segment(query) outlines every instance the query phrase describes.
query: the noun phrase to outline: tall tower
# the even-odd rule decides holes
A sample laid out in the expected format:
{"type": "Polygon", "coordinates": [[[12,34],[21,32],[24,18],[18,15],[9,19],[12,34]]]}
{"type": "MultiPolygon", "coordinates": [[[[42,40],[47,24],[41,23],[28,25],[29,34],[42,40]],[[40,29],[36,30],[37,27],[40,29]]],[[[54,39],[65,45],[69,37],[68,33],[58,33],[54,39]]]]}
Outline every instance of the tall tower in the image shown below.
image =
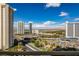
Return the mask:
{"type": "Polygon", "coordinates": [[[29,22],[29,26],[30,34],[32,34],[32,22],[29,22]]]}
{"type": "Polygon", "coordinates": [[[20,21],[18,21],[17,24],[17,34],[24,34],[24,22],[20,21]]]}
{"type": "Polygon", "coordinates": [[[79,38],[79,22],[66,22],[66,38],[79,38]]]}
{"type": "Polygon", "coordinates": [[[0,4],[0,49],[2,49],[3,50],[8,48],[12,46],[14,42],[12,41],[14,41],[13,38],[13,11],[11,7],[10,9],[10,6],[6,4],[0,4]]]}

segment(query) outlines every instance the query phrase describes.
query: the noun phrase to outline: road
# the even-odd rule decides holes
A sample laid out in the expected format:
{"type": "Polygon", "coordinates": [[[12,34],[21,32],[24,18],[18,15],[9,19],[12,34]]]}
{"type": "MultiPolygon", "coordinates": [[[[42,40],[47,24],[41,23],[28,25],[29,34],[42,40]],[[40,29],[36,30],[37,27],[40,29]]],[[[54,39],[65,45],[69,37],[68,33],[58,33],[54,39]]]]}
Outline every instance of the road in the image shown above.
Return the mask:
{"type": "Polygon", "coordinates": [[[25,45],[26,47],[26,51],[31,51],[29,52],[35,51],[39,51],[39,50],[27,44],[25,45]]]}

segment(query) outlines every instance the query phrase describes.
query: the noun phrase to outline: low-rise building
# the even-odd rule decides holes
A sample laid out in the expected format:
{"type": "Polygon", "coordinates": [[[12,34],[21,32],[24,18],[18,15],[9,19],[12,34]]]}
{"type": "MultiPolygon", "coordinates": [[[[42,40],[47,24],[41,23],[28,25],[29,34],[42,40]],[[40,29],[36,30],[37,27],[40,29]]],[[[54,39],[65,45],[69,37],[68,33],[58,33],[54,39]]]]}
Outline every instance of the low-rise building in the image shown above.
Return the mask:
{"type": "Polygon", "coordinates": [[[39,34],[39,30],[32,30],[32,33],[35,34],[39,34]]]}

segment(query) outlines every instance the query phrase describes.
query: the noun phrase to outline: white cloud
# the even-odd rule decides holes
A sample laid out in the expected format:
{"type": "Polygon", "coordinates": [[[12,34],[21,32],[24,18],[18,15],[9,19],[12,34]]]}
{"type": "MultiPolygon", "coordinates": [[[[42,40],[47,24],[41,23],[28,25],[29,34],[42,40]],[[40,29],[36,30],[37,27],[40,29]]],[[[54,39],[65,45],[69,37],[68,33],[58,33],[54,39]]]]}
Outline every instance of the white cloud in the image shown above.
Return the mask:
{"type": "Polygon", "coordinates": [[[32,21],[28,21],[28,25],[30,23],[34,23],[32,21]]]}
{"type": "Polygon", "coordinates": [[[59,3],[47,3],[46,5],[47,9],[49,7],[60,7],[61,4],[59,3]]]}
{"type": "Polygon", "coordinates": [[[15,28],[17,24],[17,22],[14,22],[13,25],[15,28]]]}
{"type": "Polygon", "coordinates": [[[24,29],[29,29],[29,25],[27,24],[26,23],[24,27],[26,28],[24,29]]]}
{"type": "Polygon", "coordinates": [[[60,12],[59,16],[67,16],[70,15],[66,12],[60,12]]]}
{"type": "Polygon", "coordinates": [[[75,21],[79,20],[79,18],[75,18],[74,20],[77,20],[75,21]]]}
{"type": "Polygon", "coordinates": [[[15,11],[17,11],[17,9],[15,8],[12,9],[15,11]]]}
{"type": "Polygon", "coordinates": [[[46,21],[42,23],[33,23],[32,25],[33,29],[41,29],[52,28],[52,24],[53,25],[57,22],[51,21],[46,21]]]}
{"type": "Polygon", "coordinates": [[[55,24],[57,22],[51,21],[47,21],[42,24],[46,25],[55,24]]]}
{"type": "Polygon", "coordinates": [[[13,22],[13,26],[16,27],[17,27],[18,22],[26,23],[24,22],[20,20],[21,21],[17,21],[13,22]]]}
{"type": "MultiPolygon", "coordinates": [[[[60,23],[52,21],[46,21],[42,23],[35,23],[34,21],[32,25],[33,29],[50,29],[60,27],[64,25],[64,23],[60,23]]],[[[27,22],[25,22],[25,29],[29,29],[29,23],[27,22]]],[[[15,26],[17,26],[17,22],[14,22],[14,28],[18,28],[15,26]]],[[[29,22],[30,22],[30,21],[29,20],[29,22]]]]}
{"type": "MultiPolygon", "coordinates": [[[[39,23],[33,23],[32,25],[33,29],[39,29],[47,27],[48,26],[43,25],[45,24],[39,23]]],[[[29,29],[29,24],[27,22],[25,25],[26,30],[27,29],[29,29]]]]}
{"type": "Polygon", "coordinates": [[[58,24],[62,26],[66,24],[64,23],[60,23],[61,24],[58,24]]]}

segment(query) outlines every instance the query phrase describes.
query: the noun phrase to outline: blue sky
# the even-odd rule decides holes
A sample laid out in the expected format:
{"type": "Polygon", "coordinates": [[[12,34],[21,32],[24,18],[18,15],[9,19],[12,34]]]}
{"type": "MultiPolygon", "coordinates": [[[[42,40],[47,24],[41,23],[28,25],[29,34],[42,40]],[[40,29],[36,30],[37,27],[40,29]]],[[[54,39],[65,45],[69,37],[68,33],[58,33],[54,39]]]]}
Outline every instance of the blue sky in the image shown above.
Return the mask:
{"type": "Polygon", "coordinates": [[[14,24],[16,27],[16,23],[17,21],[21,21],[25,22],[25,27],[28,28],[28,23],[31,22],[33,23],[33,28],[45,28],[43,29],[47,28],[45,29],[49,28],[62,27],[66,21],[73,22],[78,22],[79,20],[79,4],[75,4],[74,2],[74,4],[70,3],[11,3],[13,4],[9,4],[13,9],[14,7],[15,12],[14,13],[14,24]]]}

